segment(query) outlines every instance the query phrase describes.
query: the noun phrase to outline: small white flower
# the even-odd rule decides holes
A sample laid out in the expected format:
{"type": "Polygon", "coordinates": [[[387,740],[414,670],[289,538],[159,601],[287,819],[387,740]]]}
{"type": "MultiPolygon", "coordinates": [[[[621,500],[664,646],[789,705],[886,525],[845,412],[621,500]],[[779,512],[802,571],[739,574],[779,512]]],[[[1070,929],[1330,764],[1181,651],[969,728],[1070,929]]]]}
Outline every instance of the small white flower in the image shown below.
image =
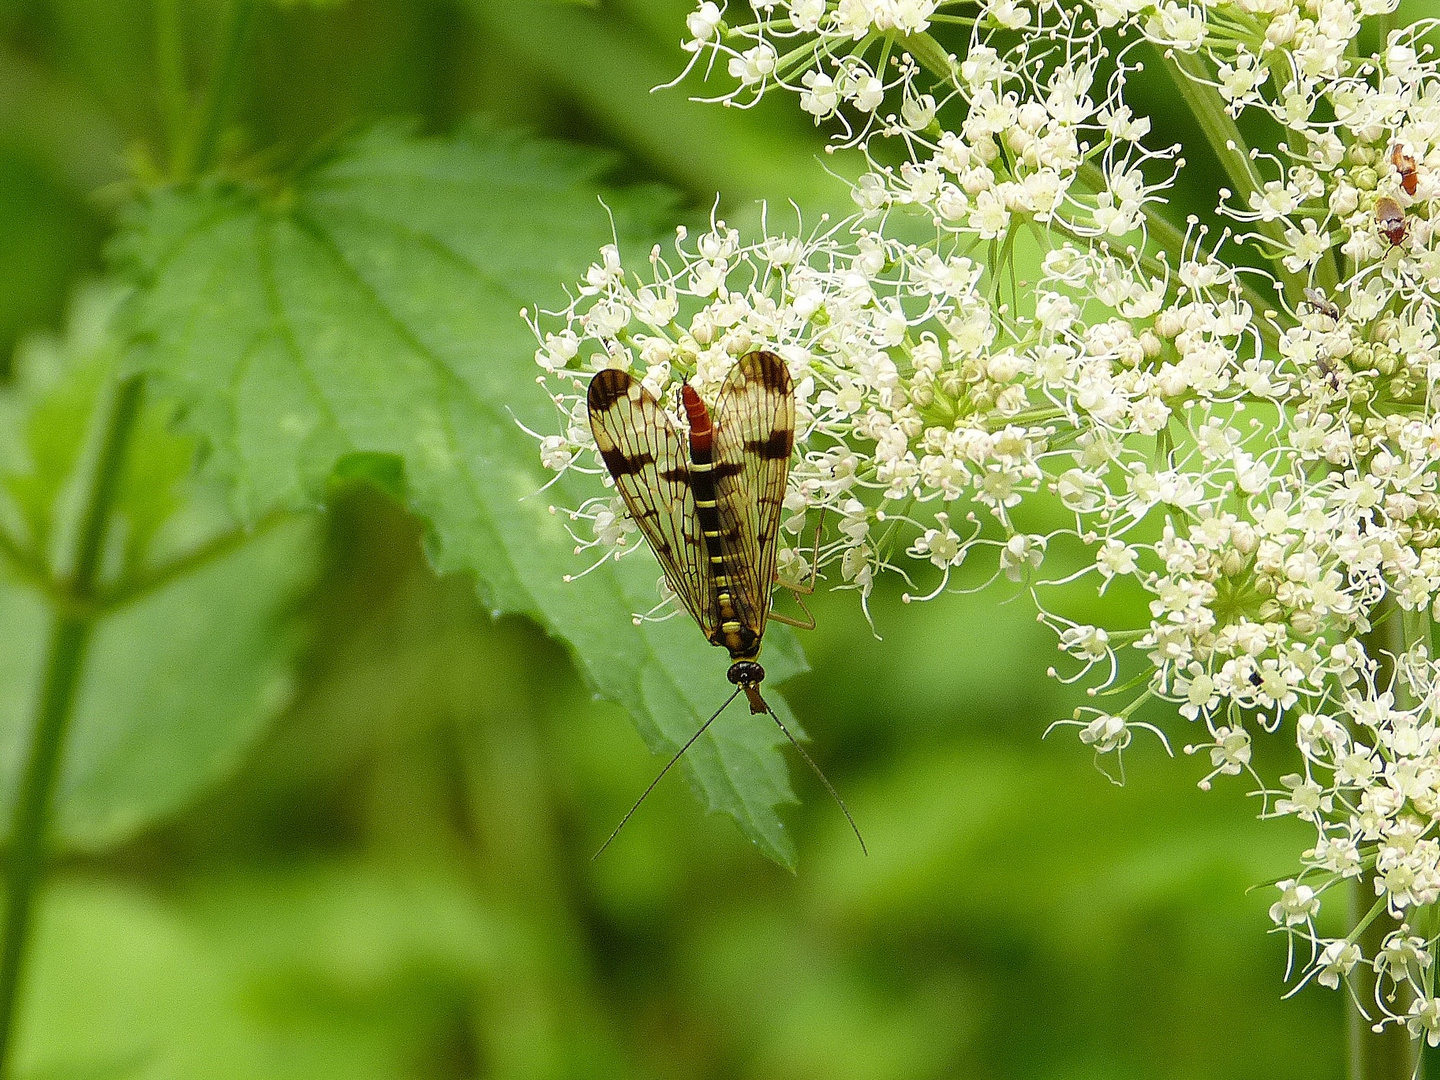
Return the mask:
{"type": "Polygon", "coordinates": [[[883,101],[885,89],[884,85],[878,77],[867,73],[854,78],[847,96],[857,110],[866,113],[874,112],[883,101]]]}
{"type": "Polygon", "coordinates": [[[1320,900],[1312,888],[1293,879],[1288,879],[1276,883],[1282,897],[1269,908],[1269,916],[1274,923],[1283,926],[1295,926],[1308,923],[1320,910],[1320,900]]]}
{"type": "Polygon", "coordinates": [[[1042,563],[1046,547],[1045,537],[1017,534],[1009,538],[1001,549],[1000,558],[1000,569],[1010,581],[1021,581],[1027,571],[1036,570],[1042,563]]]}
{"type": "Polygon", "coordinates": [[[1298,229],[1293,226],[1286,226],[1285,239],[1293,252],[1282,260],[1286,268],[1293,273],[1297,273],[1314,264],[1331,248],[1331,242],[1328,234],[1321,231],[1313,218],[1305,218],[1298,229]]]}
{"type": "Polygon", "coordinates": [[[1318,821],[1322,811],[1329,809],[1331,800],[1324,795],[1324,789],[1317,783],[1295,773],[1281,778],[1282,784],[1291,791],[1290,796],[1276,800],[1276,813],[1285,814],[1292,814],[1309,821],[1318,821]]]}
{"type": "Polygon", "coordinates": [[[923,131],[934,121],[937,109],[936,99],[928,93],[915,96],[907,95],[902,105],[902,119],[906,127],[913,131],[923,131]]]}
{"type": "Polygon", "coordinates": [[[567,329],[558,334],[547,333],[544,338],[544,346],[536,352],[536,361],[539,366],[552,373],[564,369],[578,353],[579,339],[573,331],[567,329]]]}
{"type": "Polygon", "coordinates": [[[1434,1047],[1440,1044],[1440,997],[1428,996],[1420,996],[1412,1003],[1406,1024],[1411,1036],[1415,1038],[1423,1037],[1429,1046],[1434,1047]]]}
{"type": "Polygon", "coordinates": [[[1331,989],[1337,989],[1341,979],[1347,977],[1356,964],[1363,958],[1363,954],[1356,944],[1337,938],[1327,943],[1316,962],[1317,973],[1316,980],[1319,984],[1331,989]]]}
{"type": "Polygon", "coordinates": [[[1030,24],[1032,17],[1031,13],[1020,0],[990,0],[987,13],[995,22],[1009,30],[1017,30],[1030,24]]]}
{"type": "Polygon", "coordinates": [[[1131,743],[1132,735],[1124,717],[1101,713],[1079,731],[1079,738],[1083,745],[1093,746],[1097,753],[1104,754],[1125,749],[1131,743]]]}
{"type": "Polygon", "coordinates": [[[958,565],[963,556],[960,537],[948,526],[948,517],[942,513],[937,515],[937,520],[942,527],[938,529],[929,529],[913,544],[912,553],[916,558],[925,558],[937,567],[942,568],[958,565]]]}
{"type": "Polygon", "coordinates": [[[1109,654],[1109,635],[1104,629],[1096,626],[1072,626],[1061,632],[1059,648],[1081,659],[1093,661],[1102,659],[1109,654]]]}
{"type": "Polygon", "coordinates": [[[818,121],[833,114],[837,109],[840,98],[839,91],[832,77],[817,71],[808,71],[802,78],[802,82],[806,89],[800,94],[800,103],[802,110],[814,116],[818,121]]]}
{"type": "Polygon", "coordinates": [[[766,43],[761,43],[730,59],[728,63],[728,70],[731,76],[737,79],[745,86],[751,86],[761,83],[773,74],[778,57],[773,47],[766,43]]]}
{"type": "Polygon", "coordinates": [[[812,33],[818,30],[826,11],[825,0],[791,0],[789,7],[790,17],[792,22],[798,30],[807,33],[812,33]]]}
{"type": "Polygon", "coordinates": [[[1388,935],[1375,961],[1377,975],[1382,975],[1395,983],[1406,981],[1418,983],[1431,965],[1432,959],[1423,939],[1398,931],[1388,935]]]}
{"type": "Polygon", "coordinates": [[[714,37],[722,19],[722,14],[718,5],[710,0],[705,0],[697,8],[686,17],[686,25],[691,37],[691,43],[688,47],[695,48],[714,37]]]}
{"type": "Polygon", "coordinates": [[[541,439],[541,462],[545,468],[554,471],[563,471],[570,464],[574,457],[574,451],[565,438],[551,435],[541,439]]]}
{"type": "Polygon", "coordinates": [[[1218,727],[1215,733],[1217,744],[1210,749],[1211,765],[1222,775],[1237,775],[1250,763],[1252,752],[1252,739],[1248,732],[1240,728],[1218,727]]]}
{"type": "Polygon", "coordinates": [[[1138,554],[1135,548],[1117,540],[1111,539],[1105,541],[1097,553],[1095,560],[1096,566],[1102,576],[1108,579],[1118,576],[1127,576],[1135,572],[1138,565],[1137,558],[1138,554]]]}

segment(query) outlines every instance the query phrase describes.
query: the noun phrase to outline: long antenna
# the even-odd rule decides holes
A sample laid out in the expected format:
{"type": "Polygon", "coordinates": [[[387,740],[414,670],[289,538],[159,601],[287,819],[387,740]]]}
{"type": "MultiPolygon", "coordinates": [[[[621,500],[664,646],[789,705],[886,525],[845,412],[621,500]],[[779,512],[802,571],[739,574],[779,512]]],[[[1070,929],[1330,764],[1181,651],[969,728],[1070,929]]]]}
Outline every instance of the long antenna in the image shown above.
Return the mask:
{"type": "Polygon", "coordinates": [[[838,792],[819,767],[802,746],[789,731],[775,712],[766,704],[766,710],[786,737],[811,769],[817,776],[842,811],[857,839],[864,855],[869,856],[865,842],[851,813],[838,792]]]}
{"type": "Polygon", "coordinates": [[[738,685],[731,695],[673,756],[632,806],[592,858],[597,859],[615,838],[624,826],[667,773],[679,760],[683,755],[705,732],[718,717],[735,699],[742,690],[738,685]]]}

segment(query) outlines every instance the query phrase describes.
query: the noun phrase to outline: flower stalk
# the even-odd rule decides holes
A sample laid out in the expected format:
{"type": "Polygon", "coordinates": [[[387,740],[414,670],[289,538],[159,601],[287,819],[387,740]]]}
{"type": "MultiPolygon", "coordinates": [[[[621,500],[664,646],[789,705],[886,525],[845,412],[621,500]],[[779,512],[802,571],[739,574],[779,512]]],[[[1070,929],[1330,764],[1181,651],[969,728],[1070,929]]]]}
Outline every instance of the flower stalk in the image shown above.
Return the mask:
{"type": "Polygon", "coordinates": [[[165,128],[168,172],[171,179],[178,182],[189,176],[194,148],[191,141],[190,106],[186,87],[184,46],[177,0],[155,0],[153,8],[155,58],[163,122],[165,128]]]}
{"type": "Polygon", "coordinates": [[[258,0],[232,0],[228,24],[224,32],[219,68],[211,82],[202,108],[194,159],[194,171],[203,173],[214,165],[220,148],[221,138],[241,80],[243,58],[251,27],[258,8],[258,0]]]}
{"type": "MultiPolygon", "coordinates": [[[[1247,144],[1235,121],[1226,110],[1220,94],[1211,83],[1211,77],[1201,56],[1188,52],[1167,50],[1165,60],[1174,85],[1192,114],[1243,205],[1249,205],[1252,196],[1260,194],[1261,183],[1256,174],[1247,144]]],[[[1277,263],[1275,269],[1290,290],[1303,289],[1303,279],[1277,263]]],[[[1279,246],[1284,244],[1283,232],[1273,222],[1261,222],[1261,231],[1279,246]]]]}
{"type": "Polygon", "coordinates": [[[16,1016],[36,897],[43,881],[53,795],[87,653],[100,612],[95,603],[99,569],[114,502],[124,470],[127,450],[143,398],[143,380],[138,374],[121,379],[113,395],[66,576],[50,594],[65,599],[54,607],[40,694],[25,755],[20,787],[11,816],[5,878],[5,913],[0,935],[0,1080],[11,1076],[16,1016]]]}
{"type": "MultiPolygon", "coordinates": [[[[1376,867],[1371,867],[1350,881],[1350,918],[1355,942],[1370,963],[1356,965],[1352,995],[1347,1002],[1347,1080],[1424,1080],[1421,1044],[1402,1023],[1391,1023],[1376,1030],[1374,1010],[1368,1005],[1388,993],[1391,1012],[1405,1016],[1411,1009],[1417,997],[1412,986],[1396,983],[1387,989],[1373,961],[1383,955],[1394,936],[1408,934],[1410,927],[1386,910],[1376,885],[1376,867]]],[[[1396,660],[1429,639],[1428,618],[1401,610],[1389,597],[1376,606],[1373,627],[1366,642],[1369,655],[1376,660],[1376,685],[1393,687],[1397,705],[1410,709],[1416,704],[1412,692],[1399,674],[1396,660]]]]}
{"type": "MultiPolygon", "coordinates": [[[[1373,1003],[1376,994],[1386,992],[1372,968],[1358,964],[1354,974],[1353,997],[1348,998],[1346,1020],[1347,1080],[1423,1080],[1421,1045],[1402,1024],[1389,1024],[1376,1032],[1373,1007],[1361,1012],[1361,1003],[1373,1003]]],[[[1392,935],[1400,931],[1402,925],[1386,912],[1382,911],[1362,928],[1356,937],[1356,943],[1367,958],[1380,955],[1392,935]]],[[[1376,902],[1373,874],[1367,873],[1351,882],[1351,917],[1357,925],[1376,902]]],[[[1409,1010],[1414,996],[1407,993],[1397,997],[1392,1006],[1397,1012],[1409,1010]]]]}

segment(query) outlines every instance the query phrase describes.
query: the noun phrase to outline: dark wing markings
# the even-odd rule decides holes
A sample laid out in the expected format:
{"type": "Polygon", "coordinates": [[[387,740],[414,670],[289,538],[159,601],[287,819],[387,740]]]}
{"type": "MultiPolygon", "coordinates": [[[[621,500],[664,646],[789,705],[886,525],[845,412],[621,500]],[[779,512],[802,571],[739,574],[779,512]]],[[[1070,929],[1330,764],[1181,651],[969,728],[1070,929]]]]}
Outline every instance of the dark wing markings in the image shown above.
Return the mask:
{"type": "Polygon", "coordinates": [[[735,586],[736,611],[741,621],[758,635],[762,634],[768,615],[776,575],[777,535],[794,442],[795,410],[792,381],[783,361],[771,352],[752,352],[742,357],[723,385],[714,410],[717,501],[729,535],[722,538],[735,586]]]}
{"type": "Polygon", "coordinates": [[[786,431],[773,431],[768,439],[748,441],[745,445],[746,450],[768,460],[789,459],[793,448],[793,428],[786,431]]]}
{"type": "Polygon", "coordinates": [[[685,442],[664,410],[641,384],[619,369],[603,369],[592,378],[587,395],[590,425],[600,454],[626,507],[661,564],[669,584],[708,637],[716,628],[714,586],[696,522],[694,498],[689,485],[688,453],[685,442]]]}

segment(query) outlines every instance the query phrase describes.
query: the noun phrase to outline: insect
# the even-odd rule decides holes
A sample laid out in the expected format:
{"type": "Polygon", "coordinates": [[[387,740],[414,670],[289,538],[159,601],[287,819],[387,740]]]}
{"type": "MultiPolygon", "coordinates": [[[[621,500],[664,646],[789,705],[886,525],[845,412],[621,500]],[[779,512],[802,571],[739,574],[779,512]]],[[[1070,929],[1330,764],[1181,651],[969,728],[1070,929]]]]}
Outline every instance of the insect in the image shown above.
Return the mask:
{"type": "Polygon", "coordinates": [[[661,565],[669,585],[711,643],[727,649],[732,661],[726,677],[737,689],[668,762],[599,850],[604,850],[659,781],[739,694],[744,693],[753,714],[768,713],[835,799],[865,849],[852,816],[833,786],[765,701],[759,689],[766,673],[757,659],[768,618],[812,629],[812,624],[770,612],[778,556],[777,537],[794,443],[795,407],[792,379],[782,359],[770,352],[755,351],[742,356],[724,382],[712,414],[688,381],[680,389],[689,432],[684,437],[644,385],[619,369],[602,369],[590,381],[587,397],[590,424],[599,452],[628,510],[661,565]]]}
{"type": "Polygon", "coordinates": [[[1397,201],[1388,197],[1382,197],[1375,202],[1375,216],[1377,225],[1392,247],[1399,246],[1404,240],[1407,232],[1405,213],[1397,201]]]}
{"type": "Polygon", "coordinates": [[[1417,164],[1414,157],[1407,152],[1401,143],[1397,143],[1392,147],[1390,159],[1399,176],[1402,189],[1410,196],[1415,196],[1418,184],[1417,164]]]}
{"type": "Polygon", "coordinates": [[[1304,290],[1305,303],[1314,311],[1329,318],[1333,322],[1339,322],[1341,315],[1340,308],[1319,289],[1307,286],[1304,290]]]}

